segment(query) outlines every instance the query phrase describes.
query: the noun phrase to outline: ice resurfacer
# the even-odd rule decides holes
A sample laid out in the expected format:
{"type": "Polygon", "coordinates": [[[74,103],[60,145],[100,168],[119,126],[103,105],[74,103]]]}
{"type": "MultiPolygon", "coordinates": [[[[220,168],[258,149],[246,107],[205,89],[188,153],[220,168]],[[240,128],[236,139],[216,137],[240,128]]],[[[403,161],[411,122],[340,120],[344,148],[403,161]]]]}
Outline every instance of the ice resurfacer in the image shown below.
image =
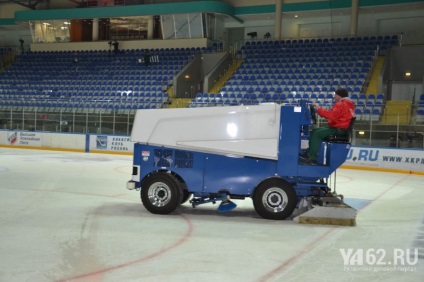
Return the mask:
{"type": "Polygon", "coordinates": [[[141,200],[147,210],[156,214],[167,214],[172,212],[181,204],[189,200],[193,207],[203,204],[220,202],[218,211],[229,211],[237,206],[230,200],[252,198],[255,210],[262,218],[279,220],[291,217],[294,212],[298,215],[295,220],[302,223],[313,223],[347,225],[355,225],[356,211],[343,202],[343,197],[334,193],[330,187],[329,178],[345,160],[351,145],[347,137],[341,140],[323,141],[319,155],[317,165],[301,165],[299,154],[305,151],[308,146],[309,131],[314,115],[304,102],[301,106],[288,106],[270,103],[262,105],[175,109],[159,109],[137,110],[130,140],[135,141],[134,150],[132,179],[127,182],[127,189],[141,190],[141,200]]]}

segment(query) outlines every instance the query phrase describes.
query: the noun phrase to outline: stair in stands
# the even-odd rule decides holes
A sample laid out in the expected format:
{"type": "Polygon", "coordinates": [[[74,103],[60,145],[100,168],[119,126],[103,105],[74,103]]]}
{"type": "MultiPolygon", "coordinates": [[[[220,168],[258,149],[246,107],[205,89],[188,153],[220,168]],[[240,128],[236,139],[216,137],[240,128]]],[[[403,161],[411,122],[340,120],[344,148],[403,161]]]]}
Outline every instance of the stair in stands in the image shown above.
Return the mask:
{"type": "Polygon", "coordinates": [[[243,62],[243,60],[234,60],[233,63],[228,70],[227,69],[224,73],[214,86],[210,89],[209,93],[215,93],[215,94],[219,93],[219,92],[225,84],[231,77],[240,66],[243,62]]]}
{"type": "Polygon", "coordinates": [[[192,99],[188,98],[176,98],[171,100],[172,102],[169,106],[168,108],[184,108],[188,107],[192,99]]]}
{"type": "Polygon", "coordinates": [[[372,75],[369,84],[367,88],[366,93],[368,95],[372,93],[379,93],[378,88],[378,81],[383,65],[384,61],[384,57],[380,56],[379,56],[372,72],[372,75]]]}
{"type": "Polygon", "coordinates": [[[387,101],[386,105],[382,119],[382,124],[410,124],[411,114],[412,102],[407,100],[393,100],[391,101],[387,101]]]}

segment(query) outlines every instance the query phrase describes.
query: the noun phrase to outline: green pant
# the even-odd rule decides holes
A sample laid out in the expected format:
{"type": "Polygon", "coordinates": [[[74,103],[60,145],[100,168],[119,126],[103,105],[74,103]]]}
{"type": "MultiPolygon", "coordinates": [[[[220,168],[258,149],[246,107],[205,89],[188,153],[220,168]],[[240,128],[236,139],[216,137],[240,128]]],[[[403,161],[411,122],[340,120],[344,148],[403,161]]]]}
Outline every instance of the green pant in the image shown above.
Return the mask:
{"type": "Polygon", "coordinates": [[[319,127],[314,129],[313,129],[310,134],[309,141],[309,156],[311,160],[316,161],[318,152],[320,149],[321,144],[323,139],[330,135],[339,134],[344,135],[348,132],[346,130],[342,130],[334,128],[324,127],[319,127]]]}

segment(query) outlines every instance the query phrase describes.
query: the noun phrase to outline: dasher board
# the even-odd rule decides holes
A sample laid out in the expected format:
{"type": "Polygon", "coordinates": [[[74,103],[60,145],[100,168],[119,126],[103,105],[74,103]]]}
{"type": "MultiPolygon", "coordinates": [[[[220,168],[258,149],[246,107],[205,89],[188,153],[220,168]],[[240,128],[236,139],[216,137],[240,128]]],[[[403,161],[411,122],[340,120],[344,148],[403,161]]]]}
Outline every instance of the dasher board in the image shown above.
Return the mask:
{"type": "Polygon", "coordinates": [[[137,110],[130,141],[147,144],[202,152],[241,156],[246,156],[270,159],[277,159],[281,106],[273,103],[259,105],[197,108],[155,109],[137,110]]]}

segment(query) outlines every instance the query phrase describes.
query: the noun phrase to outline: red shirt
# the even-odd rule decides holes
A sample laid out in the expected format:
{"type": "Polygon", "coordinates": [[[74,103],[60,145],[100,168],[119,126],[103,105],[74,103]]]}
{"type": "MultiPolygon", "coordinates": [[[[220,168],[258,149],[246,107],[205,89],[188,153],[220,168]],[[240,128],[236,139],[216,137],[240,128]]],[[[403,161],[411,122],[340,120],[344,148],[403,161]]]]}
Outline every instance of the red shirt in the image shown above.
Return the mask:
{"type": "Polygon", "coordinates": [[[346,97],[347,98],[342,98],[337,102],[334,105],[331,110],[327,110],[323,108],[318,108],[317,113],[324,118],[328,119],[328,126],[332,128],[338,128],[345,129],[349,128],[351,120],[354,116],[355,106],[350,98],[346,97]]]}

